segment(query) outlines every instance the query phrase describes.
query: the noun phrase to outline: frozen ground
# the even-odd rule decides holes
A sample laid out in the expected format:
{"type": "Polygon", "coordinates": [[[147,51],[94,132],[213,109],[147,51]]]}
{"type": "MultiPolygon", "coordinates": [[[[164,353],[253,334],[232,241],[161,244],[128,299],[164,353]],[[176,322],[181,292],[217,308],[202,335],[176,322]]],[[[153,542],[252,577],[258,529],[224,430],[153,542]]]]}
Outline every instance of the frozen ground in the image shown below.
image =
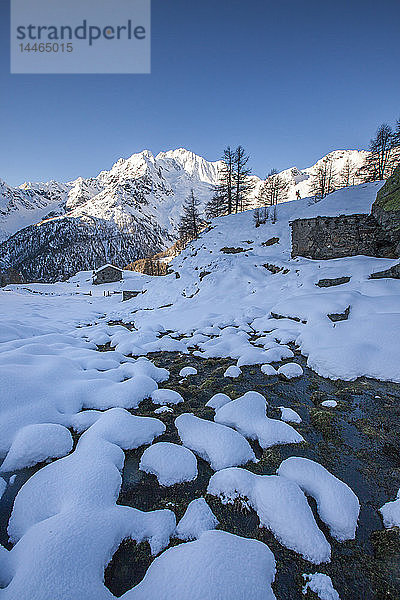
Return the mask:
{"type": "MultiPolygon", "coordinates": [[[[81,273],[64,283],[14,285],[0,290],[0,454],[2,459],[1,502],[9,506],[8,538],[0,549],[0,600],[108,599],[116,597],[103,582],[103,572],[115,555],[134,542],[140,555],[142,544],[149,544],[151,566],[125,595],[127,599],[173,598],[242,600],[245,593],[261,600],[284,597],[278,565],[276,583],[274,557],[289,552],[307,573],[312,563],[326,565],[341,544],[357,535],[358,499],[352,489],[353,479],[359,493],[365,491],[351,468],[343,472],[330,466],[331,447],[307,461],[303,454],[314,442],[309,421],[325,432],[344,408],[341,399],[327,398],[307,413],[302,404],[289,406],[283,390],[304,390],[304,378],[312,372],[331,380],[355,381],[362,376],[399,383],[400,282],[392,279],[369,280],[370,273],[388,268],[395,261],[358,256],[328,261],[291,259],[289,220],[304,216],[368,212],[380,184],[369,184],[336,192],[316,205],[305,199],[278,206],[278,221],[255,228],[251,212],[218,219],[171,264],[172,274],[158,278],[127,272],[123,283],[92,287],[89,272],[81,273]],[[137,462],[134,478],[148,482],[147,506],[125,504],[123,482],[124,460],[133,456],[137,462]],[[237,513],[233,525],[217,515],[220,530],[212,531],[221,498],[225,510],[249,511],[262,529],[250,528],[253,537],[261,535],[263,542],[248,539],[248,529],[239,527],[242,513],[237,513]],[[155,360],[159,356],[178,356],[181,362],[172,386],[168,363],[155,360]],[[350,283],[322,289],[315,285],[320,279],[350,276],[350,283]],[[163,493],[178,499],[153,505],[150,496],[163,493]],[[122,304],[121,289],[145,292],[122,304]],[[349,306],[348,319],[333,323],[327,314],[344,313],[349,306]],[[190,405],[195,389],[202,401],[194,407],[190,405]],[[275,275],[265,267],[267,263],[283,268],[275,275]],[[281,392],[271,405],[270,398],[277,385],[281,392]],[[174,548],[169,539],[186,540],[174,548]],[[264,465],[277,456],[273,469],[264,465]],[[262,389],[252,384],[261,377],[262,389]],[[276,236],[278,243],[264,244],[276,236]]],[[[379,504],[386,527],[391,528],[399,524],[396,473],[385,487],[379,504]]],[[[341,450],[344,461],[351,445],[360,443],[350,421],[341,450]]],[[[380,524],[377,508],[371,521],[380,524]]],[[[308,588],[319,585],[315,575],[308,588]]]]}

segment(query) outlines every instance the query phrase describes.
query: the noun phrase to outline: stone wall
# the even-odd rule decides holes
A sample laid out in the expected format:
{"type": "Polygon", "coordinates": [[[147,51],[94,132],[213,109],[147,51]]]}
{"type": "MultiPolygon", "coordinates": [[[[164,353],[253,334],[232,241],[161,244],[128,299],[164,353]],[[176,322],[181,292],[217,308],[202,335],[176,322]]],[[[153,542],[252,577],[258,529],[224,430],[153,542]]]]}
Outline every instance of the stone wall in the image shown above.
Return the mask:
{"type": "Polygon", "coordinates": [[[335,217],[320,217],[296,220],[291,223],[292,231],[292,256],[302,256],[314,259],[326,259],[339,258],[347,256],[362,255],[393,258],[397,256],[395,246],[385,230],[381,226],[371,215],[357,214],[353,215],[343,215],[335,217]]]}

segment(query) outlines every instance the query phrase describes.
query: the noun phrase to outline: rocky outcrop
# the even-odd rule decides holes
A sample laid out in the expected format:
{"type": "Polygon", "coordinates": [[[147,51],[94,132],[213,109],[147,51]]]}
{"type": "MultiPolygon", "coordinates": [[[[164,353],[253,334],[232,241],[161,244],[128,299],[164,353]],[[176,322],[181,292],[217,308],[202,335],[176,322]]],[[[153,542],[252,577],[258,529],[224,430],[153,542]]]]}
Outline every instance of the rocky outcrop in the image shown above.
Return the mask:
{"type": "Polygon", "coordinates": [[[372,273],[370,276],[370,279],[391,278],[400,279],[400,263],[397,263],[397,264],[386,270],[372,273]]]}
{"type": "Polygon", "coordinates": [[[372,214],[375,219],[386,232],[394,245],[396,249],[396,255],[400,256],[400,166],[398,166],[390,178],[389,177],[385,184],[380,190],[372,207],[372,214]]]}

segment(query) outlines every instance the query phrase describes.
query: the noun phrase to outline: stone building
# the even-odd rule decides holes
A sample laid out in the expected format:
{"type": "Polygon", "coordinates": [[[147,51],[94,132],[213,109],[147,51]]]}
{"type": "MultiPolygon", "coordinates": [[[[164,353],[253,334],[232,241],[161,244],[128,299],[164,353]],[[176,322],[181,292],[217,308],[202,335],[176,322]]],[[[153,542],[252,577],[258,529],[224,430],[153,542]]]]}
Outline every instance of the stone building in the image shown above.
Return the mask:
{"type": "Polygon", "coordinates": [[[93,276],[93,285],[99,284],[103,284],[107,283],[118,282],[123,279],[123,270],[110,264],[107,264],[94,271],[93,276]]]}

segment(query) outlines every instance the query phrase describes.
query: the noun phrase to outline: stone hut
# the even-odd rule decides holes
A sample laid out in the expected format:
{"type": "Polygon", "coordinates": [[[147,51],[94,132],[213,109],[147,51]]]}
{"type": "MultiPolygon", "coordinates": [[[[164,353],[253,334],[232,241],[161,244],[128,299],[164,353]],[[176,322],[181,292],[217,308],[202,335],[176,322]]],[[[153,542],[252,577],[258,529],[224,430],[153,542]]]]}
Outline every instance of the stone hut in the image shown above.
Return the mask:
{"type": "Polygon", "coordinates": [[[123,270],[111,264],[107,264],[94,271],[93,276],[93,285],[117,282],[121,281],[123,278],[123,270]]]}

